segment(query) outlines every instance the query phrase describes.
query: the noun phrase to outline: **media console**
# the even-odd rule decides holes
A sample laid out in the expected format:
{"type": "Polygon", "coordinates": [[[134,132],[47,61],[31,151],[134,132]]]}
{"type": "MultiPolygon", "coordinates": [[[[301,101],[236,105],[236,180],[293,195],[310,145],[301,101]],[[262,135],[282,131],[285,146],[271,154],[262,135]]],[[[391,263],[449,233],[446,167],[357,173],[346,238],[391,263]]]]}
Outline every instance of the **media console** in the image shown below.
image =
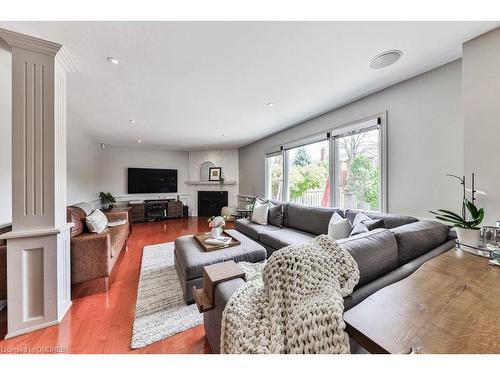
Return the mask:
{"type": "Polygon", "coordinates": [[[131,214],[132,218],[130,219],[134,222],[149,220],[159,220],[171,218],[179,218],[183,217],[183,202],[172,199],[157,199],[153,200],[146,200],[142,203],[136,203],[128,205],[132,207],[131,214]]]}

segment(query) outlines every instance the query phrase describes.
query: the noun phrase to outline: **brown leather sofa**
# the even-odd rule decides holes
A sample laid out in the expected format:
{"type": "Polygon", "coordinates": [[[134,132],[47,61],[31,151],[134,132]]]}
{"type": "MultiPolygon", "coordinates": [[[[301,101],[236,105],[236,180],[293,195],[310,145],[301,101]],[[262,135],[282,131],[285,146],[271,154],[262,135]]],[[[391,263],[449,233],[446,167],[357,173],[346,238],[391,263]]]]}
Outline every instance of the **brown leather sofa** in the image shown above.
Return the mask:
{"type": "Polygon", "coordinates": [[[85,207],[80,205],[67,206],[67,221],[75,224],[71,231],[71,272],[72,284],[103,278],[105,282],[106,290],[108,290],[108,279],[121,252],[127,245],[128,237],[130,232],[129,225],[130,222],[128,212],[104,212],[109,220],[126,219],[127,223],[119,226],[111,227],[100,233],[91,233],[87,228],[85,221],[86,215],[85,207]]]}
{"type": "MultiPolygon", "coordinates": [[[[0,240],[0,300],[7,300],[7,251],[6,240],[0,240]]],[[[0,234],[3,234],[12,231],[12,226],[8,226],[0,229],[0,234]]]]}

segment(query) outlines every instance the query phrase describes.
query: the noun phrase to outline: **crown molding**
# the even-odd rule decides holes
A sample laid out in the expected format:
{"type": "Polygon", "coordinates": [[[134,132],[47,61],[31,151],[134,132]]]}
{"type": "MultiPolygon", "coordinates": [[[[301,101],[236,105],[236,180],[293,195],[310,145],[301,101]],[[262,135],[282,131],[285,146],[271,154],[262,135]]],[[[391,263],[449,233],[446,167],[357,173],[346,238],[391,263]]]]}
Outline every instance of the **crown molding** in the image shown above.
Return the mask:
{"type": "Polygon", "coordinates": [[[61,48],[56,56],[56,58],[66,70],[66,71],[70,72],[74,72],[78,70],[78,68],[76,64],[69,54],[67,50],[64,46],[61,46],[61,48]]]}
{"type": "Polygon", "coordinates": [[[19,48],[51,56],[56,57],[67,71],[76,71],[78,68],[63,45],[53,42],[41,39],[12,31],[0,28],[0,37],[8,44],[12,47],[19,48]]]}

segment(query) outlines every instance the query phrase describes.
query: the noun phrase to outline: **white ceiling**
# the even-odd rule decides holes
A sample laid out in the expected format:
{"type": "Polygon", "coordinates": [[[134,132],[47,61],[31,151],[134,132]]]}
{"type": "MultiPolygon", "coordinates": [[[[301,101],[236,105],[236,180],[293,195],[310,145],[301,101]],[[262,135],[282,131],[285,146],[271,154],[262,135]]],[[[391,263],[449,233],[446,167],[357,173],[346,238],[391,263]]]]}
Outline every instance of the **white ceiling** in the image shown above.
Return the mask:
{"type": "Polygon", "coordinates": [[[68,77],[68,120],[87,129],[98,141],[111,144],[138,145],[137,140],[143,139],[141,146],[186,150],[200,149],[206,147],[239,147],[286,128],[303,120],[461,57],[463,42],[498,26],[499,22],[0,22],[1,27],[64,44],[80,69],[68,77]],[[388,49],[401,49],[404,56],[395,64],[385,69],[373,70],[368,67],[369,60],[377,54],[388,49]],[[105,61],[111,55],[124,62],[117,66],[105,61]],[[276,103],[272,109],[265,104],[269,102],[276,103]],[[136,119],[136,125],[130,125],[129,119],[136,119]]]}

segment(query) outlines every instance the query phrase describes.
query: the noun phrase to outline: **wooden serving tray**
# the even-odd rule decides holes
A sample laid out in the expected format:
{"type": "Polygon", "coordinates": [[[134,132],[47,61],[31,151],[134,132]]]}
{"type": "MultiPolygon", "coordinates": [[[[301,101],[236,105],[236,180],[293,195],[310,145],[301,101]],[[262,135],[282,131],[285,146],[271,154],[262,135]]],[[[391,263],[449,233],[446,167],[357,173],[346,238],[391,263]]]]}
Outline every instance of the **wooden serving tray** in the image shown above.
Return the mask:
{"type": "Polygon", "coordinates": [[[221,245],[217,245],[207,244],[205,242],[206,239],[210,238],[210,237],[209,233],[197,233],[193,235],[194,238],[206,253],[207,252],[218,250],[225,248],[237,246],[241,245],[241,242],[227,232],[223,231],[222,235],[231,238],[231,240],[229,243],[221,245]]]}

